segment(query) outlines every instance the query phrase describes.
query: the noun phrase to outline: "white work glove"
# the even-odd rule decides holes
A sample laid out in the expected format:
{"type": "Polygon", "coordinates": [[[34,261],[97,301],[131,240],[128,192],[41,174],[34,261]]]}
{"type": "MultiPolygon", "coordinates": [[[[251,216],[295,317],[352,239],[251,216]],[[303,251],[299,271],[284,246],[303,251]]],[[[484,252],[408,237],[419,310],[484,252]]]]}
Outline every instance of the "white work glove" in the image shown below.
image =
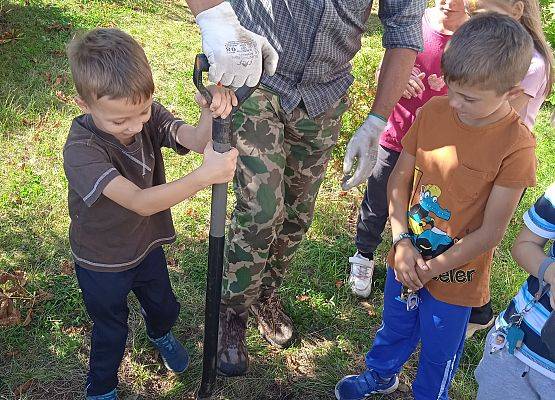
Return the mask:
{"type": "Polygon", "coordinates": [[[364,182],[371,174],[375,161],[374,155],[378,145],[380,135],[386,126],[386,122],[377,116],[371,114],[358,129],[348,143],[344,160],[343,167],[344,177],[342,183],[342,190],[348,190],[364,182]],[[356,158],[357,164],[356,169],[351,177],[351,172],[356,158]]]}
{"type": "Polygon", "coordinates": [[[253,87],[259,82],[262,72],[262,64],[264,64],[264,72],[268,75],[274,75],[278,61],[278,54],[265,37],[261,36],[250,31],[241,26],[235,12],[229,2],[223,2],[218,5],[201,12],[196,17],[196,21],[201,31],[203,52],[207,57],[210,64],[209,75],[209,80],[215,83],[219,82],[225,86],[240,87],[246,85],[253,87]]]}

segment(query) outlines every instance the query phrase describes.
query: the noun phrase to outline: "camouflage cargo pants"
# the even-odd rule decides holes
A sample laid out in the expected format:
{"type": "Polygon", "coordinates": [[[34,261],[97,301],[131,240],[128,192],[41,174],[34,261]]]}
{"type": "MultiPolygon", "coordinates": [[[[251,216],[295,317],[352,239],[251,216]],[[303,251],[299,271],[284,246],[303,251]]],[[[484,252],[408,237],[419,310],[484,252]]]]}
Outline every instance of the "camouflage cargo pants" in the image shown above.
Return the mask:
{"type": "Polygon", "coordinates": [[[279,288],[294,253],[312,222],[315,200],[325,174],[326,168],[341,129],[341,117],[348,107],[348,101],[346,96],[338,101],[325,113],[311,120],[303,107],[298,107],[289,115],[281,109],[278,96],[264,89],[258,89],[242,106],[234,118],[234,136],[233,145],[240,151],[234,183],[236,203],[227,237],[227,262],[224,269],[222,303],[240,312],[245,312],[264,290],[279,288]]]}

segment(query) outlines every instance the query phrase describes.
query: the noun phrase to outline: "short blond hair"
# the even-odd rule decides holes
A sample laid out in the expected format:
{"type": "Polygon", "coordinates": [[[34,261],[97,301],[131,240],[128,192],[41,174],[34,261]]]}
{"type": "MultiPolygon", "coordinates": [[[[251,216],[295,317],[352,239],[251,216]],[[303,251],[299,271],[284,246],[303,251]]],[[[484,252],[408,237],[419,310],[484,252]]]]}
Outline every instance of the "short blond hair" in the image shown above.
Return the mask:
{"type": "Polygon", "coordinates": [[[531,37],[521,24],[510,17],[492,12],[486,12],[472,18],[460,27],[453,35],[442,57],[441,63],[445,81],[478,87],[485,90],[494,90],[498,94],[504,94],[520,83],[525,76],[530,66],[534,48],[533,41],[531,37]]]}
{"type": "Polygon", "coordinates": [[[126,99],[132,103],[137,104],[150,98],[154,91],[154,86],[151,69],[142,47],[128,34],[118,29],[112,28],[97,28],[82,34],[76,35],[68,45],[67,52],[76,89],[80,97],[86,102],[91,103],[105,96],[114,99],[126,99]]]}

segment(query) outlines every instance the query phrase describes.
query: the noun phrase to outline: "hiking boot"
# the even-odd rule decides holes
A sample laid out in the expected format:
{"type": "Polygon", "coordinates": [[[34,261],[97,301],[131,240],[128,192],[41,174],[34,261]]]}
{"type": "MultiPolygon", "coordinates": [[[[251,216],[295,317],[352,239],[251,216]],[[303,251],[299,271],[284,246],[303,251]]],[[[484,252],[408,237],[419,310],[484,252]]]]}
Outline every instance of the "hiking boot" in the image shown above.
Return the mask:
{"type": "Polygon", "coordinates": [[[86,400],[118,400],[117,391],[118,390],[114,389],[113,390],[107,393],[102,395],[98,395],[86,396],[86,400]]]}
{"type": "Polygon", "coordinates": [[[260,334],[271,344],[280,348],[288,347],[291,343],[293,338],[293,324],[291,319],[284,311],[280,300],[274,289],[263,294],[257,304],[253,304],[250,309],[257,321],[260,334]]]}
{"type": "Polygon", "coordinates": [[[374,269],[374,260],[371,260],[363,256],[357,251],[354,256],[350,257],[348,262],[351,264],[351,268],[349,280],[349,284],[353,293],[358,296],[364,298],[368,297],[370,295],[372,288],[372,277],[374,269]]]}
{"type": "Polygon", "coordinates": [[[397,374],[387,378],[383,378],[373,371],[367,370],[360,375],[352,375],[346,376],[339,381],[335,388],[335,395],[337,400],[362,400],[372,394],[389,394],[393,392],[397,389],[399,382],[397,374]]]}
{"type": "Polygon", "coordinates": [[[232,377],[245,375],[247,371],[249,362],[248,357],[248,352],[246,344],[246,332],[248,312],[238,314],[232,309],[228,307],[222,306],[220,313],[218,339],[217,364],[217,374],[227,377],[232,377]]]}
{"type": "Polygon", "coordinates": [[[477,331],[489,329],[493,325],[495,318],[490,301],[483,306],[472,308],[470,317],[465,336],[466,339],[468,339],[474,335],[477,331]]]}
{"type": "Polygon", "coordinates": [[[177,339],[173,335],[171,331],[165,335],[157,339],[153,339],[149,337],[150,340],[159,351],[165,366],[169,370],[175,373],[181,373],[185,371],[189,364],[189,356],[187,351],[177,339]]]}

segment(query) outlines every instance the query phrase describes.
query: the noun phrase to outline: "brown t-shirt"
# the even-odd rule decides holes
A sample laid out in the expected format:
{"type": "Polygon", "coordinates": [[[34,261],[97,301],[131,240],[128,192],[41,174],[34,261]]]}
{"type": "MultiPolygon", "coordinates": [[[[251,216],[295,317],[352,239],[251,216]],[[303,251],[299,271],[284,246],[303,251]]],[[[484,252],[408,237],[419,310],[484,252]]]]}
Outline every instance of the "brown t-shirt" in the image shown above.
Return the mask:
{"type": "Polygon", "coordinates": [[[118,272],[133,268],[154,248],[175,241],[175,233],[169,208],[146,218],[119,205],[103,195],[102,191],[111,180],[120,175],[126,178],[143,189],[166,183],[161,147],[170,147],[180,154],[186,154],[188,150],[175,141],[177,130],[183,123],[158,103],[154,102],[150,119],[143,127],[142,131],[135,136],[135,141],[127,146],[122,144],[113,136],[98,129],[89,114],[82,115],[74,119],[63,152],[65,173],[68,180],[68,202],[71,221],[69,232],[70,245],[75,262],[82,267],[96,271],[118,272]]]}
{"type": "MultiPolygon", "coordinates": [[[[468,126],[461,122],[456,113],[449,105],[447,96],[433,98],[424,106],[402,142],[404,151],[416,157],[412,193],[408,215],[408,223],[413,242],[425,259],[433,258],[442,253],[463,237],[479,228],[482,224],[485,208],[493,185],[515,188],[523,188],[535,185],[535,138],[513,109],[505,118],[489,125],[480,127],[468,126]]],[[[425,286],[436,299],[452,304],[475,307],[483,305],[489,301],[489,279],[493,248],[465,264],[435,277],[425,286]]],[[[394,259],[392,250],[388,257],[389,264],[393,265],[394,259]]]]}

